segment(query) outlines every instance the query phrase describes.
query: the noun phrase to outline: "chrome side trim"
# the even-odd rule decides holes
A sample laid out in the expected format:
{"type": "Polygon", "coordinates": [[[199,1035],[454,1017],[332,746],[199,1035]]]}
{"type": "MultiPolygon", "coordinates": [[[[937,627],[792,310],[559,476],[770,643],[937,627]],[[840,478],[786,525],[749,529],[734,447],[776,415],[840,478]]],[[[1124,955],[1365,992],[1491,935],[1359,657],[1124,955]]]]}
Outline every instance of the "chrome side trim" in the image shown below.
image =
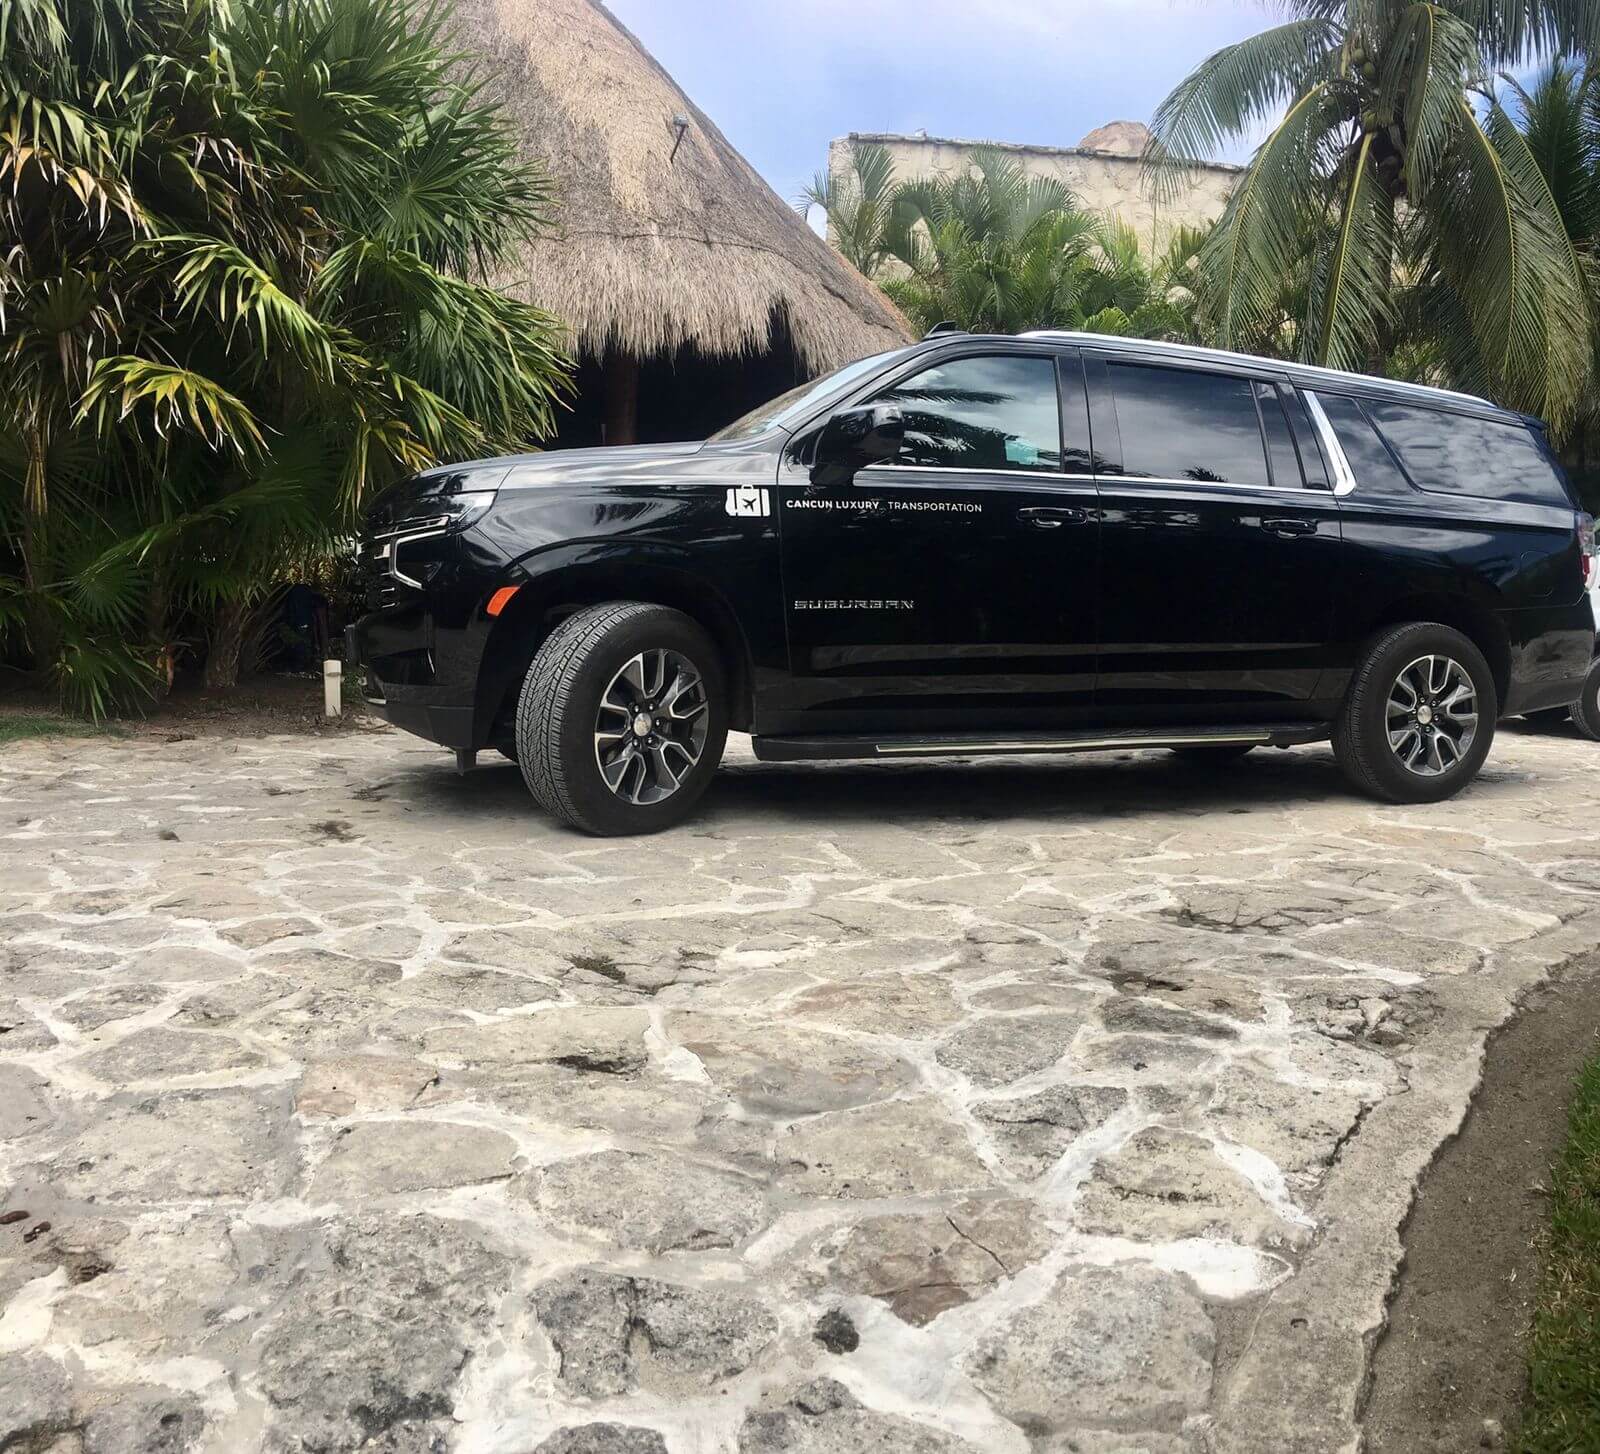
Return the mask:
{"type": "Polygon", "coordinates": [[[928,473],[1034,478],[1045,478],[1057,483],[1069,481],[1079,481],[1092,488],[1093,477],[1088,475],[1069,475],[1059,470],[1021,469],[993,469],[974,467],[946,466],[929,466],[881,462],[862,467],[857,477],[880,470],[900,470],[928,473]]]}
{"type": "Polygon", "coordinates": [[[1278,493],[1315,499],[1320,495],[1325,496],[1326,492],[1302,486],[1284,486],[1224,481],[1208,481],[1171,477],[1134,476],[1115,474],[1102,474],[1095,477],[1100,482],[1116,485],[1131,484],[1145,484],[1163,486],[1176,486],[1191,489],[1231,489],[1278,493]]]}
{"type": "Polygon", "coordinates": [[[1300,395],[1304,399],[1323,448],[1327,453],[1332,464],[1335,480],[1333,493],[1337,497],[1349,496],[1356,488],[1356,480],[1337,436],[1315,392],[1310,390],[1302,390],[1300,395]]]}
{"type": "Polygon", "coordinates": [[[1100,739],[1066,739],[1055,741],[1032,739],[1001,739],[956,743],[950,742],[919,744],[880,743],[875,745],[876,754],[884,756],[938,755],[957,756],[972,752],[1059,752],[1124,748],[1158,748],[1212,744],[1237,743],[1265,744],[1271,741],[1271,732],[1251,731],[1198,735],[1111,737],[1100,739]]]}
{"type": "Polygon", "coordinates": [[[1225,481],[1201,481],[1187,478],[1135,476],[1118,474],[1070,475],[1055,471],[1031,470],[993,470],[951,466],[919,466],[882,463],[865,467],[858,472],[857,480],[865,479],[880,488],[914,488],[918,486],[878,478],[877,471],[903,470],[924,474],[979,475],[985,476],[1014,477],[1025,480],[1045,479],[1066,493],[1079,492],[1091,496],[1097,484],[1175,486],[1191,489],[1231,489],[1278,493],[1315,499],[1327,492],[1303,486],[1283,486],[1225,481]]]}

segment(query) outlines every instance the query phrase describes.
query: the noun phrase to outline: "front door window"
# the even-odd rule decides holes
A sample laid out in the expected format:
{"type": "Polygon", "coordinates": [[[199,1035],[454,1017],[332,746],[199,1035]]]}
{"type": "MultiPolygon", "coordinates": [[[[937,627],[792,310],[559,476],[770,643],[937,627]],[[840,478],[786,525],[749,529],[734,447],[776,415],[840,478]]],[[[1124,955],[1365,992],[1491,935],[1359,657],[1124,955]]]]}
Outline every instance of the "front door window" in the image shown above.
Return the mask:
{"type": "Polygon", "coordinates": [[[886,390],[874,401],[900,406],[905,420],[905,442],[894,464],[927,468],[1060,471],[1061,465],[1060,422],[1054,361],[1042,356],[963,357],[917,372],[886,390]]]}

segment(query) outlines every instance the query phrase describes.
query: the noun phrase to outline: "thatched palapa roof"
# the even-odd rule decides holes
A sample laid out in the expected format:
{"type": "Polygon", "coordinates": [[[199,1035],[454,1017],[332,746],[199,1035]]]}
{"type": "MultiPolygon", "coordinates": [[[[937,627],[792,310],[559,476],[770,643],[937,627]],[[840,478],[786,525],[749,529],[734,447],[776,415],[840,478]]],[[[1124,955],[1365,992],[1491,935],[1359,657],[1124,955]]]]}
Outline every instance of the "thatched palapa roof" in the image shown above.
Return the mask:
{"type": "Polygon", "coordinates": [[[597,0],[458,0],[451,10],[458,42],[498,71],[495,87],[524,131],[526,150],[556,178],[561,198],[555,233],[526,246],[520,264],[495,281],[569,322],[578,348],[597,357],[612,345],[642,357],[689,344],[715,356],[764,352],[778,311],[783,314],[803,365],[816,372],[907,341],[907,322],[775,193],[624,27],[597,0]],[[674,117],[688,119],[680,143],[674,117]]]}

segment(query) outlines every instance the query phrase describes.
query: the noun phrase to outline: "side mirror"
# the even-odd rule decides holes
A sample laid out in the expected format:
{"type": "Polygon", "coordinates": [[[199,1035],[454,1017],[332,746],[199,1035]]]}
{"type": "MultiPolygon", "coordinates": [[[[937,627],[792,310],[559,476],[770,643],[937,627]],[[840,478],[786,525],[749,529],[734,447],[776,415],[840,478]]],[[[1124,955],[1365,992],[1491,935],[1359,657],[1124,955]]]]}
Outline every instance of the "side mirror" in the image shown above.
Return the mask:
{"type": "Polygon", "coordinates": [[[829,418],[818,438],[811,473],[812,483],[822,485],[839,485],[848,483],[860,469],[870,464],[892,459],[900,452],[905,432],[903,416],[898,406],[879,403],[839,411],[829,418]]]}

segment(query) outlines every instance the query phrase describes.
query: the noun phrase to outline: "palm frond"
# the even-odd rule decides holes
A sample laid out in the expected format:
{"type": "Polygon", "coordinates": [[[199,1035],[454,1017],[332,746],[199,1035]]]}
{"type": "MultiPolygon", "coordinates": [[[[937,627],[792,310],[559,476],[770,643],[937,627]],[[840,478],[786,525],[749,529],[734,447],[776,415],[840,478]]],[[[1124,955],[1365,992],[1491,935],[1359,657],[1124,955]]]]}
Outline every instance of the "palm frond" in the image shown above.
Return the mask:
{"type": "Polygon", "coordinates": [[[1479,40],[1470,26],[1438,4],[1419,3],[1408,6],[1396,28],[1388,54],[1384,89],[1393,89],[1394,110],[1404,118],[1406,139],[1405,174],[1409,195],[1422,197],[1459,125],[1461,92],[1480,66],[1479,40]]]}
{"type": "Polygon", "coordinates": [[[1223,48],[1206,58],[1160,104],[1151,122],[1152,139],[1144,158],[1147,177],[1159,195],[1169,195],[1182,185],[1184,172],[1198,163],[1215,159],[1230,141],[1243,137],[1299,98],[1329,72],[1330,62],[1342,39],[1342,31],[1332,16],[1307,16],[1293,20],[1223,48]]]}
{"type": "Polygon", "coordinates": [[[325,323],[292,296],[261,262],[231,242],[191,236],[163,236],[143,246],[176,266],[172,281],[179,307],[192,313],[208,309],[229,332],[240,328],[252,336],[263,360],[283,349],[319,379],[329,379],[333,370],[334,342],[325,323]]]}
{"type": "Polygon", "coordinates": [[[1600,236],[1600,139],[1592,113],[1600,96],[1600,86],[1574,61],[1556,59],[1536,77],[1531,92],[1513,77],[1506,81],[1520,103],[1522,134],[1561,216],[1567,235],[1578,243],[1588,243],[1600,236]]]}
{"type": "Polygon", "coordinates": [[[215,381],[189,370],[156,360],[120,355],[99,361],[82,393],[76,417],[79,422],[90,420],[103,429],[141,420],[147,411],[157,436],[164,437],[174,430],[187,429],[216,449],[247,458],[265,450],[266,442],[257,419],[243,401],[215,381]]]}
{"type": "Polygon", "coordinates": [[[1259,333],[1277,308],[1283,279],[1290,274],[1303,250],[1302,218],[1319,209],[1321,176],[1327,153],[1336,143],[1343,116],[1335,83],[1321,80],[1306,90],[1255,154],[1200,254],[1200,270],[1220,302],[1216,341],[1230,348],[1259,333]]]}
{"type": "Polygon", "coordinates": [[[1373,136],[1364,136],[1350,157],[1337,226],[1321,274],[1319,327],[1313,343],[1313,360],[1321,365],[1365,372],[1378,352],[1381,326],[1389,321],[1394,231],[1393,200],[1378,178],[1373,157],[1373,136]]]}

